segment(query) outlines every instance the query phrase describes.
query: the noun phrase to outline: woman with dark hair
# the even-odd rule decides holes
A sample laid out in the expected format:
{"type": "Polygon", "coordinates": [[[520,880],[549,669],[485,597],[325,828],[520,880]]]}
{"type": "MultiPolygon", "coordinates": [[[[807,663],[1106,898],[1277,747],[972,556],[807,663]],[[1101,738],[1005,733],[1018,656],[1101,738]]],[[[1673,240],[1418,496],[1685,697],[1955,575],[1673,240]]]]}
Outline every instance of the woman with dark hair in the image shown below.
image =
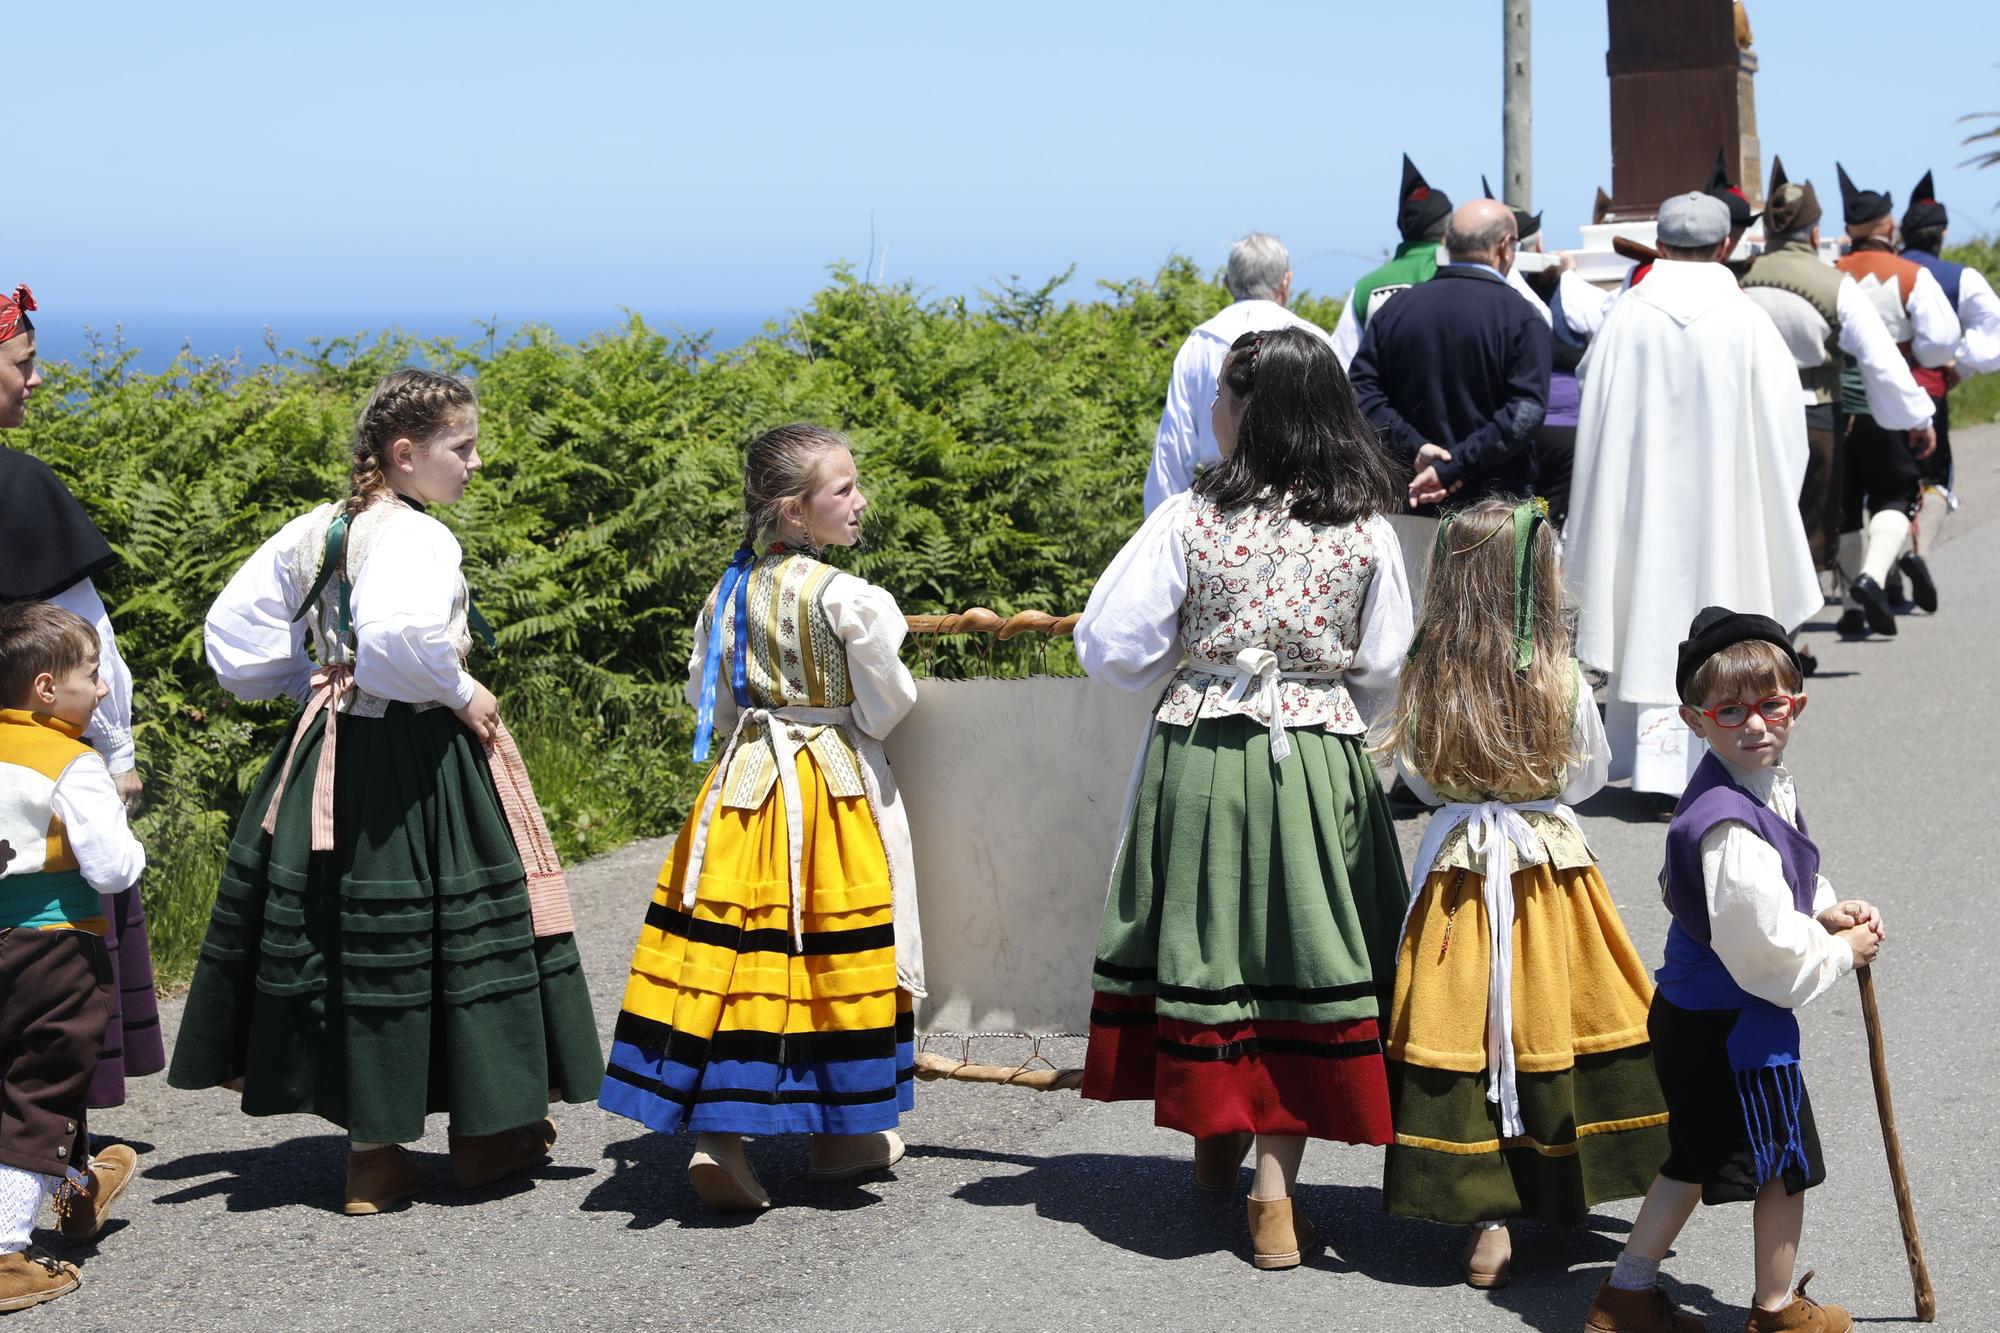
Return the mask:
{"type": "Polygon", "coordinates": [[[1133,775],[1094,971],[1094,999],[1083,1095],[1098,1100],[1154,1100],[1157,1122],[1194,1136],[1196,1186],[1230,1192],[1254,1137],[1257,1159],[1248,1205],[1254,1265],[1292,1268],[1313,1248],[1313,1233],[1290,1199],[1307,1137],[1383,1145],[1392,1135],[1380,1033],[1408,888],[1393,826],[1363,741],[1371,718],[1393,706],[1399,670],[1411,637],[1410,597],[1397,543],[1382,514],[1400,504],[1402,488],[1329,347],[1308,331],[1283,329],[1241,336],[1224,360],[1212,417],[1223,460],[1154,512],[1098,581],[1075,633],[1080,658],[1091,677],[1133,692],[1164,690],[1133,775]]]}

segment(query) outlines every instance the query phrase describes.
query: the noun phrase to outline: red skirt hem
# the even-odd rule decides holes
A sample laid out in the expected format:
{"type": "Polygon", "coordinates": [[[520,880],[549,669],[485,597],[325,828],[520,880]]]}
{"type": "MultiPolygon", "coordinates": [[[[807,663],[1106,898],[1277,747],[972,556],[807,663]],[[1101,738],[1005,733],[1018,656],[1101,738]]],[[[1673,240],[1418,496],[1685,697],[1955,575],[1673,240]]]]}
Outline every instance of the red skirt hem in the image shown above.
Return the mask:
{"type": "Polygon", "coordinates": [[[1202,1138],[1237,1132],[1304,1136],[1356,1144],[1384,1145],[1393,1139],[1387,1081],[1378,1025],[1374,1019],[1327,1023],[1250,1019],[1208,1025],[1156,1015],[1153,996],[1122,996],[1098,992],[1094,997],[1082,1095],[1096,1101],[1154,1101],[1155,1123],[1202,1138]]]}

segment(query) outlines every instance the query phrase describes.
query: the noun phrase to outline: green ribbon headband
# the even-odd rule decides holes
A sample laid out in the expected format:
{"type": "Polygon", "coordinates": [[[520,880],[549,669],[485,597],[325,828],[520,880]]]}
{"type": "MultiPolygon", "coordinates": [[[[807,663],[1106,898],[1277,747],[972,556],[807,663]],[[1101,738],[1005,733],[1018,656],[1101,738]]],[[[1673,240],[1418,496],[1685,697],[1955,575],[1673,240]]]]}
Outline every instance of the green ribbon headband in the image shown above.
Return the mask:
{"type": "MultiPolygon", "coordinates": [[[[1516,674],[1525,674],[1532,665],[1534,657],[1533,624],[1533,537],[1536,526],[1547,522],[1547,501],[1540,496],[1516,504],[1512,512],[1514,578],[1513,583],[1513,613],[1516,674]]],[[[1492,537],[1493,533],[1459,552],[1449,552],[1448,537],[1457,514],[1452,513],[1441,520],[1430,563],[1433,582],[1447,553],[1467,555],[1492,537]]],[[[1406,659],[1413,662],[1422,646],[1425,628],[1420,625],[1406,659]]]]}

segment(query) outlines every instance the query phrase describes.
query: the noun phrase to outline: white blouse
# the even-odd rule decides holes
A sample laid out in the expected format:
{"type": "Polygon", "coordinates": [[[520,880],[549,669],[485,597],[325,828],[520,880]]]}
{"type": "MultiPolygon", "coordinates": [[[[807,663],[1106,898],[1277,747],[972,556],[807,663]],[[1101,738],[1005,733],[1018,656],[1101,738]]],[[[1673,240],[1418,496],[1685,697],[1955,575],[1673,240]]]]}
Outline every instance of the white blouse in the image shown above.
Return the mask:
{"type": "MultiPolygon", "coordinates": [[[[460,708],[470,702],[477,682],[464,668],[453,625],[454,604],[462,597],[461,547],[440,521],[397,502],[375,504],[362,516],[374,526],[366,558],[357,563],[351,550],[354,681],[359,690],[386,700],[460,708]]],[[[324,532],[327,506],[291,520],[238,570],[209,610],[205,633],[206,655],[222,686],[241,699],[307,698],[315,665],[305,650],[306,621],[292,619],[310,588],[311,576],[293,556],[315,528],[324,532]]]]}
{"type": "MultiPolygon", "coordinates": [[[[1741,821],[1725,820],[1708,829],[1701,842],[1701,860],[1711,927],[1710,944],[1737,985],[1750,994],[1785,1008],[1796,1008],[1819,996],[1856,966],[1850,946],[1812,917],[1797,910],[1778,851],[1741,821]]],[[[1794,782],[1786,769],[1747,771],[1728,766],[1733,779],[1794,827],[1798,826],[1794,782]]],[[[1816,915],[1837,901],[1830,883],[1819,876],[1812,909],[1816,915]]]]}
{"type": "MultiPolygon", "coordinates": [[[[1089,677],[1134,694],[1160,689],[1179,671],[1188,646],[1183,640],[1183,605],[1190,591],[1185,528],[1194,497],[1184,492],[1156,508],[1098,579],[1074,632],[1078,656],[1089,677]]],[[[1385,518],[1373,514],[1362,523],[1372,547],[1373,568],[1358,614],[1358,630],[1348,666],[1327,678],[1346,687],[1365,726],[1392,707],[1403,660],[1413,634],[1410,592],[1398,544],[1385,518]]],[[[1307,725],[1323,720],[1299,711],[1288,691],[1296,682],[1287,680],[1286,722],[1307,725]]],[[[1211,699],[1202,704],[1202,716],[1217,711],[1211,699]]],[[[1236,711],[1248,711],[1248,700],[1236,711]]]]}
{"type": "Polygon", "coordinates": [[[129,890],[138,882],[146,866],[145,851],[130,829],[124,804],[118,795],[106,764],[97,756],[81,755],[58,776],[50,798],[55,815],[61,820],[81,877],[99,894],[116,894],[129,890]]]}
{"type": "Polygon", "coordinates": [[[52,604],[66,608],[91,624],[98,634],[100,644],[99,677],[110,689],[106,697],[94,708],[87,736],[104,759],[112,775],[127,773],[137,766],[133,738],[133,679],[129,668],[121,656],[106,609],[90,578],[84,578],[48,599],[52,604]]]}

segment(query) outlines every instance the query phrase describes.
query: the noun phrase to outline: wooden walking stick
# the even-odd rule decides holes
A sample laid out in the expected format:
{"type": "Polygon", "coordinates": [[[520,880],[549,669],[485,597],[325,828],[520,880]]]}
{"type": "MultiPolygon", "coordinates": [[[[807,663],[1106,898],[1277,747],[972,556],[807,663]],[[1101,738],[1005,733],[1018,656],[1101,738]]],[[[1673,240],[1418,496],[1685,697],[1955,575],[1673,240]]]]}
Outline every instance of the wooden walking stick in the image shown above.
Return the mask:
{"type": "Polygon", "coordinates": [[[1891,1097],[1879,1010],[1870,967],[1863,965],[1856,969],[1864,1019],[1874,1089],[1903,1241],[1914,1287],[1917,1320],[1928,1323],[1934,1320],[1936,1311],[1934,1291],[1919,1239],[1912,1196],[1891,1097]]]}

